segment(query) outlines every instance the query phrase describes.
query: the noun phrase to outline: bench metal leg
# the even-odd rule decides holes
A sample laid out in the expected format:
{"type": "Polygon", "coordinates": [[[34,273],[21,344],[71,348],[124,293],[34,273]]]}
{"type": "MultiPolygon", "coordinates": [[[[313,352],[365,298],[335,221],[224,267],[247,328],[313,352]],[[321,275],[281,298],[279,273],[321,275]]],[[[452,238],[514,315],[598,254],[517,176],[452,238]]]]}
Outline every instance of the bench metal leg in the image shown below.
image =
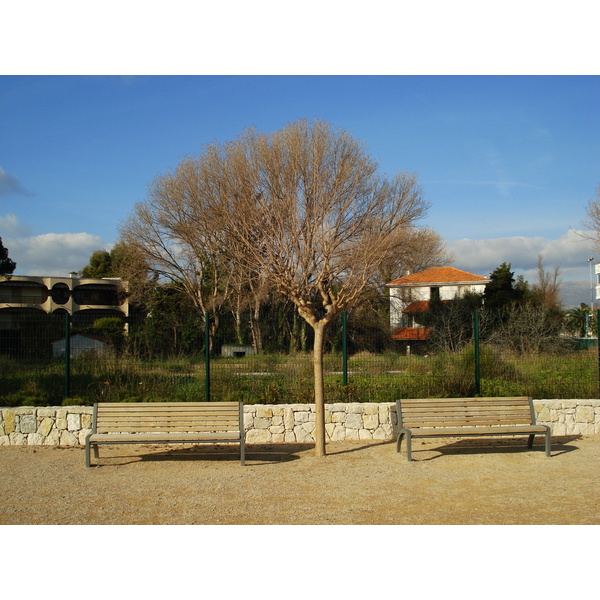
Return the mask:
{"type": "Polygon", "coordinates": [[[545,434],[545,449],[546,455],[547,457],[551,457],[551,432],[550,428],[548,428],[545,434]]]}
{"type": "Polygon", "coordinates": [[[528,441],[527,446],[530,450],[533,446],[533,445],[535,434],[532,434],[528,436],[528,441]]]}
{"type": "Polygon", "coordinates": [[[407,448],[407,457],[408,461],[412,461],[411,448],[411,434],[410,430],[405,429],[401,429],[398,433],[397,445],[396,448],[397,452],[400,452],[403,438],[406,436],[407,448]]]}
{"type": "Polygon", "coordinates": [[[91,466],[90,459],[90,447],[89,436],[87,436],[85,442],[85,455],[86,467],[90,467],[91,466]]]}

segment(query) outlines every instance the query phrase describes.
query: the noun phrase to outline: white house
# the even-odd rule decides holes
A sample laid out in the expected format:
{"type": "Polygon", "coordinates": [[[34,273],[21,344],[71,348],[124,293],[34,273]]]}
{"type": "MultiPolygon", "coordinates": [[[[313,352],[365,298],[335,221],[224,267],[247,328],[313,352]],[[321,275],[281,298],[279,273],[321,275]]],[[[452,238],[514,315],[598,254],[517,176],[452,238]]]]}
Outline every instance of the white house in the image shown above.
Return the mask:
{"type": "Polygon", "coordinates": [[[393,339],[409,341],[427,339],[427,331],[418,324],[418,313],[426,311],[431,299],[450,300],[463,297],[467,292],[472,292],[482,294],[490,279],[451,267],[435,267],[418,273],[410,274],[387,283],[386,287],[390,288],[390,324],[393,339]]]}

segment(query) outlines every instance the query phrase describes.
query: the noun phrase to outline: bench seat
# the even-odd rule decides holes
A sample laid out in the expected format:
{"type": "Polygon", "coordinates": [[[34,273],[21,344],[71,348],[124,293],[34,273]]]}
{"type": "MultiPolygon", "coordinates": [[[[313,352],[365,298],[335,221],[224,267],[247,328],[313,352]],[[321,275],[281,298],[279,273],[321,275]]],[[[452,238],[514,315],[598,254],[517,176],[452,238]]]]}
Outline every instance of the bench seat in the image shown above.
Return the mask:
{"type": "Polygon", "coordinates": [[[398,424],[397,452],[400,452],[403,439],[407,440],[407,460],[412,460],[411,438],[489,436],[506,435],[513,436],[528,435],[528,447],[532,448],[535,435],[544,435],[546,456],[551,457],[551,431],[548,426],[536,424],[532,399],[528,397],[498,397],[496,398],[441,398],[397,400],[396,405],[398,424]]]}
{"type": "Polygon", "coordinates": [[[98,458],[98,446],[110,444],[155,444],[240,443],[240,464],[245,465],[245,441],[243,411],[243,403],[229,402],[170,402],[168,403],[98,403],[94,405],[92,431],[86,438],[86,467],[91,466],[90,449],[94,449],[94,457],[98,458]]]}

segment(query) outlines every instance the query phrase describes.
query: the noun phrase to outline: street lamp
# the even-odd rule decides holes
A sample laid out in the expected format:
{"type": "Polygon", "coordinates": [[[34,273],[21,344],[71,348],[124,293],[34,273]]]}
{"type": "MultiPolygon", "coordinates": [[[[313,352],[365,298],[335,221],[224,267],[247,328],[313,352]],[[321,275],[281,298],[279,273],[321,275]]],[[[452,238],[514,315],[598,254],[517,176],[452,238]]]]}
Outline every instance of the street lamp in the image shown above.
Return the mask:
{"type": "Polygon", "coordinates": [[[586,259],[590,266],[590,295],[591,293],[590,311],[587,319],[586,328],[586,335],[591,335],[590,325],[591,323],[591,319],[593,315],[594,305],[594,298],[593,281],[592,262],[595,258],[593,257],[586,259]]]}
{"type": "Polygon", "coordinates": [[[589,262],[590,268],[590,287],[591,299],[590,308],[593,312],[594,306],[594,300],[593,279],[592,262],[594,259],[594,257],[587,259],[588,264],[589,262]]]}

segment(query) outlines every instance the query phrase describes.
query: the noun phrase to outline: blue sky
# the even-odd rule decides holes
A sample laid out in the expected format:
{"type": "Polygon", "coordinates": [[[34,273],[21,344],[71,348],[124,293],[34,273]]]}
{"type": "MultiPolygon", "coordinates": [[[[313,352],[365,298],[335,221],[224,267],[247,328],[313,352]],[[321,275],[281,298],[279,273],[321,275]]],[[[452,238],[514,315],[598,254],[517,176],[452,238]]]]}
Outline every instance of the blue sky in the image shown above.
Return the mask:
{"type": "Polygon", "coordinates": [[[232,76],[35,76],[0,76],[0,236],[17,266],[16,274],[64,274],[84,267],[93,249],[109,248],[118,236],[118,227],[144,195],[154,177],[175,167],[185,156],[199,153],[206,142],[231,140],[248,126],[271,132],[298,118],[309,117],[328,121],[363,141],[384,172],[415,171],[431,208],[424,223],[434,228],[447,242],[455,257],[454,266],[485,276],[503,261],[511,262],[515,272],[535,283],[537,255],[541,254],[548,269],[560,264],[565,303],[589,301],[589,257],[594,256],[593,247],[574,232],[584,230],[585,208],[600,186],[600,76],[232,76]]]}

